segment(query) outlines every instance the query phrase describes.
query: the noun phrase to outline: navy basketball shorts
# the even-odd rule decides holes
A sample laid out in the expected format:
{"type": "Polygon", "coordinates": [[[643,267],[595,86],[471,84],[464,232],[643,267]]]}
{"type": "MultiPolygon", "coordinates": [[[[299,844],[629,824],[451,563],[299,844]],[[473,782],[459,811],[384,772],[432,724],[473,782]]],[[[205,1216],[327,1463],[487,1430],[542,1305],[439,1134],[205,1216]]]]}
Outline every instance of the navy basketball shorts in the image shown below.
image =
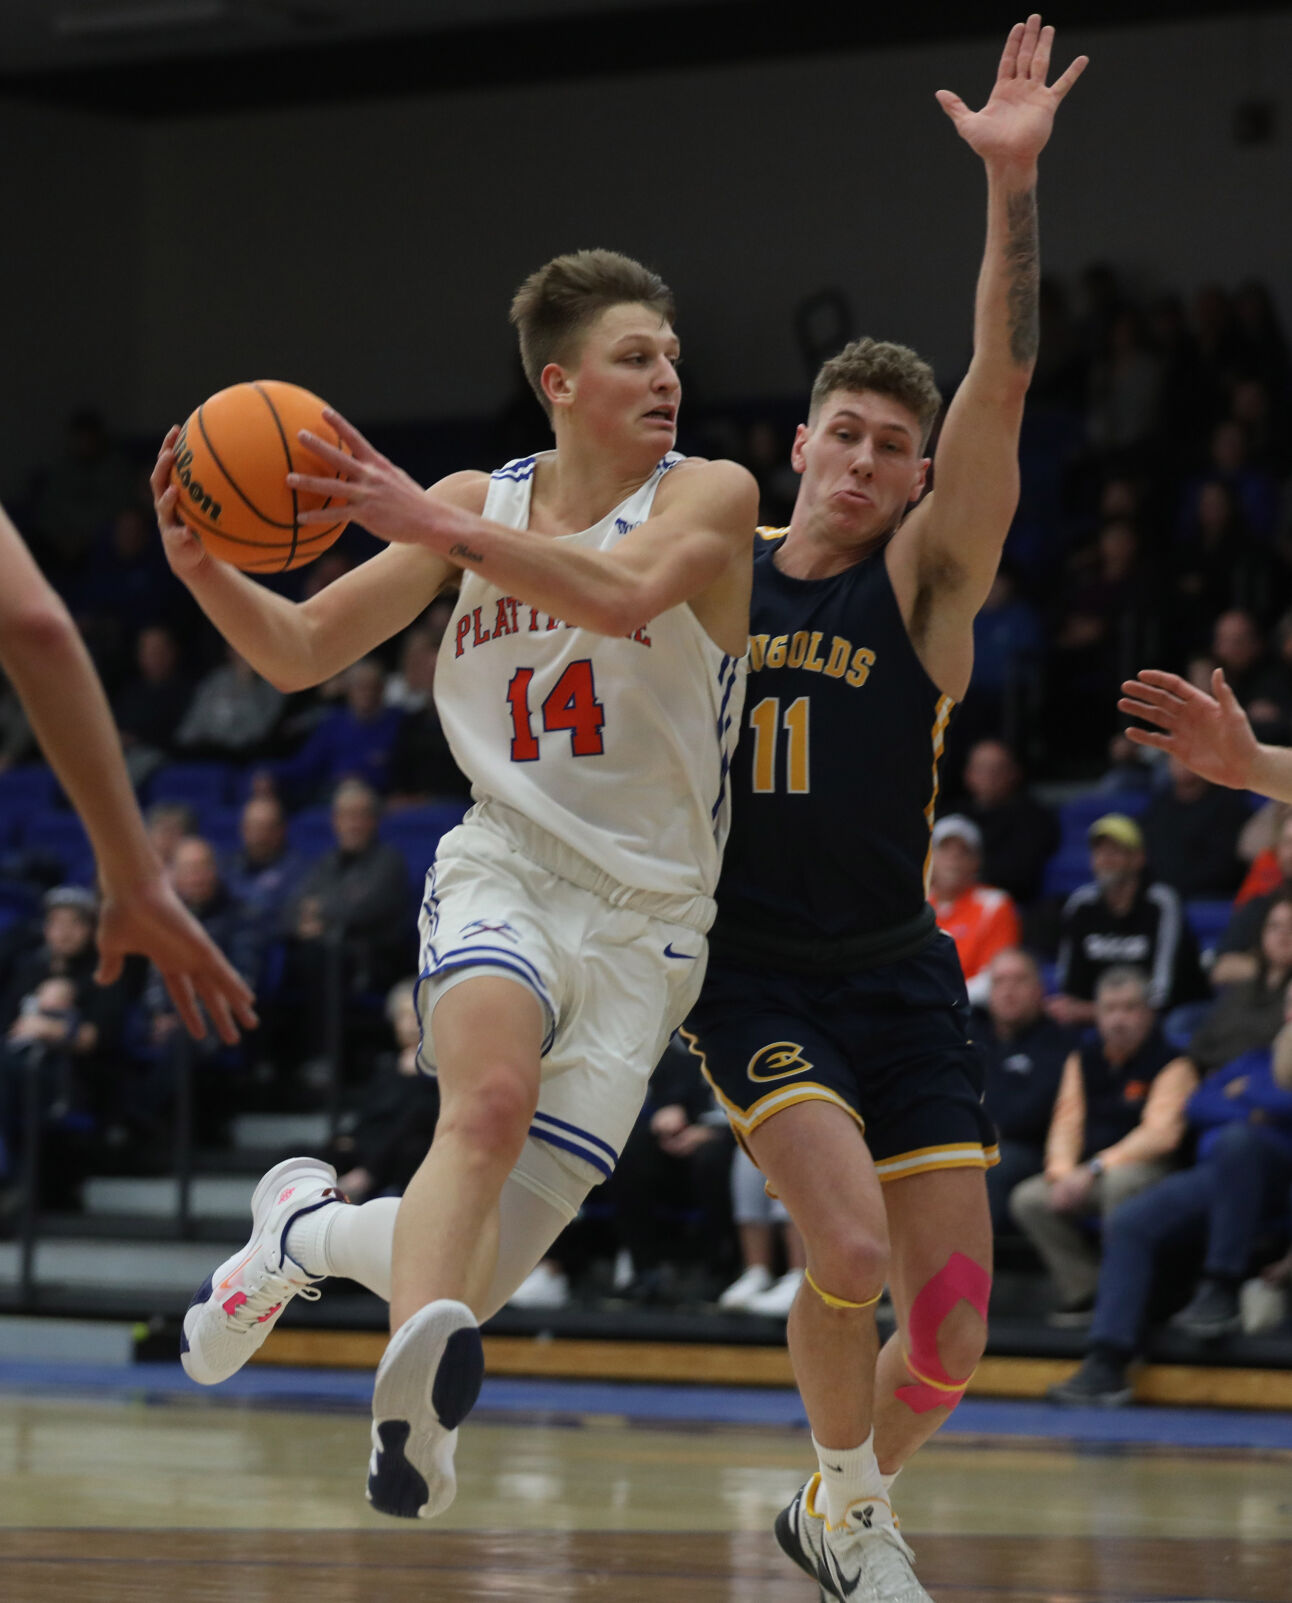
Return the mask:
{"type": "Polygon", "coordinates": [[[754,1129],[781,1110],[808,1100],[828,1101],[844,1108],[861,1126],[881,1182],[943,1169],[992,1167],[998,1160],[996,1132],[982,1105],[983,1075],[979,1050],[973,1043],[968,999],[952,940],[940,933],[918,954],[843,975],[802,976],[711,961],[702,992],[682,1031],[741,1144],[754,1129]]]}

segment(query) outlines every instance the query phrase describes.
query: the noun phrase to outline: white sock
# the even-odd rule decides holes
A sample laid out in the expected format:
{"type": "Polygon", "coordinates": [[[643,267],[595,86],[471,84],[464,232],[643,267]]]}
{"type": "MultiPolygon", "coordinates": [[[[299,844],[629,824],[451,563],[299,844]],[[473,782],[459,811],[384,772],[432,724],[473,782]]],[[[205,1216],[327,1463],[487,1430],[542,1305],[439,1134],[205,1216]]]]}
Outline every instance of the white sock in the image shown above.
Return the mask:
{"type": "Polygon", "coordinates": [[[287,1232],[286,1251],[312,1276],[342,1276],[356,1281],[384,1300],[390,1301],[394,1223],[400,1204],[400,1198],[379,1198],[361,1205],[340,1204],[315,1210],[294,1221],[287,1232]]]}
{"type": "Polygon", "coordinates": [[[846,1450],[826,1449],[813,1437],[821,1474],[821,1483],[825,1498],[827,1523],[833,1528],[844,1524],[849,1506],[862,1499],[882,1496],[883,1481],[874,1450],[873,1429],[860,1445],[846,1450]]]}
{"type": "Polygon", "coordinates": [[[891,1504],[891,1491],[893,1484],[901,1472],[900,1469],[890,1474],[881,1474],[880,1478],[882,1483],[885,1496],[888,1496],[891,1504]]]}

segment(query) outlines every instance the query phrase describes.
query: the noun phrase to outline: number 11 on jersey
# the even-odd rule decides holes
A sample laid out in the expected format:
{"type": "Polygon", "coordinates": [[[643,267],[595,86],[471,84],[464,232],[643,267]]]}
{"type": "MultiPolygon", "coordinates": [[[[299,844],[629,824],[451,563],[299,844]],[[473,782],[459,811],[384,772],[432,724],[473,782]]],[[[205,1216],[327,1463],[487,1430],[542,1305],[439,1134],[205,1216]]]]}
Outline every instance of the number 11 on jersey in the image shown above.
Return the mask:
{"type": "Polygon", "coordinates": [[[767,697],[754,706],[749,715],[749,724],[754,733],[753,774],[753,792],[758,793],[775,793],[776,787],[777,750],[780,730],[783,725],[787,736],[785,791],[790,794],[807,794],[810,788],[809,741],[809,698],[805,696],[796,699],[786,707],[782,718],[779,698],[767,697]]]}

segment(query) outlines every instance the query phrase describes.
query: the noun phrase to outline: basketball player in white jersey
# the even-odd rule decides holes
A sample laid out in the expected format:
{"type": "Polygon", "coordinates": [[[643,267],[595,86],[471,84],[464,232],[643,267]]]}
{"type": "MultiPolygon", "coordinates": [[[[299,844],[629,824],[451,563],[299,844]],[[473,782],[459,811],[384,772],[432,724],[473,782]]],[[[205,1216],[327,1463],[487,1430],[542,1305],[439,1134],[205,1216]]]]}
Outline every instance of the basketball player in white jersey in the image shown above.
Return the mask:
{"type": "Polygon", "coordinates": [[[656,275],[615,254],[597,250],[554,259],[521,286],[512,308],[526,371],[552,421],[557,447],[492,473],[457,473],[425,493],[340,418],[331,417],[353,455],[308,442],[344,479],[290,478],[298,489],[324,488],[373,533],[397,543],[299,606],[208,557],[175,519],[168,434],[152,480],[169,560],[213,622],[261,674],[286,691],[318,683],[413,621],[449,578],[462,588],[436,672],[436,702],[456,760],[472,780],[475,805],[465,823],[442,839],[426,884],[417,995],[425,1065],[438,1071],[443,1107],[432,1150],[402,1199],[339,1207],[333,1170],[313,1160],[289,1160],[264,1177],[253,1199],[254,1236],[200,1288],[184,1322],[185,1369],[203,1384],[227,1378],[259,1346],[289,1298],[331,1273],[357,1279],[391,1301],[392,1340],[376,1376],[369,1498],[383,1513],[431,1517],[453,1500],[456,1427],[476,1400],[483,1367],[477,1323],[503,1305],[615,1161],[639,1110],[650,1071],[699,991],[727,816],[729,758],[741,717],[757,487],[735,463],[687,461],[672,451],[680,394],[672,298],[656,275]]]}

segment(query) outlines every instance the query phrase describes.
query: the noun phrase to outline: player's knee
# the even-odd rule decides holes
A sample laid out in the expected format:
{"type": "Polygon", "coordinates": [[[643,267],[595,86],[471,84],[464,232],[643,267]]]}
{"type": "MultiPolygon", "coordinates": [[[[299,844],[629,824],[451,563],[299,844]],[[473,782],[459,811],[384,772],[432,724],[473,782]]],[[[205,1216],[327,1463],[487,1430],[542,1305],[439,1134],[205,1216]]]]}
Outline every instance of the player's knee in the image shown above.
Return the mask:
{"type": "Polygon", "coordinates": [[[818,1245],[808,1242],[814,1277],[823,1290],[838,1298],[854,1303],[865,1303],[881,1292],[887,1279],[890,1258],[888,1240],[885,1231],[868,1228],[863,1222],[850,1222],[832,1232],[830,1239],[818,1245]]]}
{"type": "Polygon", "coordinates": [[[441,1113],[439,1137],[454,1141],[483,1161],[502,1160],[512,1163],[523,1147],[534,1110],[534,1097],[524,1077],[508,1066],[481,1071],[468,1092],[454,1099],[441,1113]]]}
{"type": "Polygon", "coordinates": [[[967,1303],[961,1301],[946,1316],[937,1332],[937,1349],[944,1372],[955,1380],[968,1378],[979,1364],[986,1350],[987,1338],[987,1323],[985,1317],[967,1303]]]}

